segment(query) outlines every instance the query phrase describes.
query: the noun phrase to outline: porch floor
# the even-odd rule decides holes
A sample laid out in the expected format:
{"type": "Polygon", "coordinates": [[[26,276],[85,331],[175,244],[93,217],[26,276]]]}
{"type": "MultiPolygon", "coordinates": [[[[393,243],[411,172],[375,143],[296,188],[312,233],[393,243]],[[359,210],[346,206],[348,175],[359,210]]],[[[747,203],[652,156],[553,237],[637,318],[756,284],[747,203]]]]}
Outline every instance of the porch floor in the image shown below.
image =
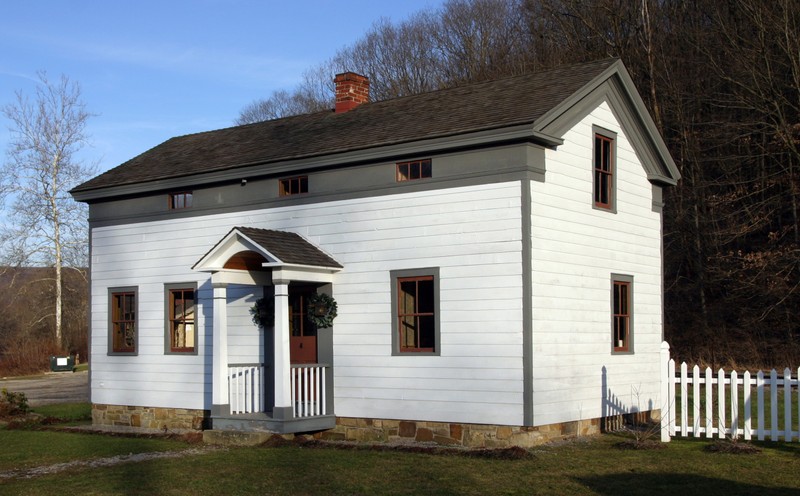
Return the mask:
{"type": "Polygon", "coordinates": [[[336,424],[336,415],[322,415],[289,419],[275,419],[268,413],[247,413],[245,414],[211,415],[211,429],[217,431],[260,432],[268,433],[287,434],[320,431],[334,428],[336,424]]]}

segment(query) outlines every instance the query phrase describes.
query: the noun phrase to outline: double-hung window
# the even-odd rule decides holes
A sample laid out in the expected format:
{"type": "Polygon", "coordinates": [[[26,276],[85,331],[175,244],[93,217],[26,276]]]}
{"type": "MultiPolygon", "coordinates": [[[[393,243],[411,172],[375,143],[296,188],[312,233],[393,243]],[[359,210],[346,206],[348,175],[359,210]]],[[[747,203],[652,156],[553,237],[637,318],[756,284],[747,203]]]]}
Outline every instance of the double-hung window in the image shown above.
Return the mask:
{"type": "Polygon", "coordinates": [[[614,274],[612,278],[612,348],[614,352],[633,352],[633,278],[629,276],[618,275],[614,274]]]}
{"type": "Polygon", "coordinates": [[[616,138],[614,133],[595,127],[593,151],[593,206],[598,209],[615,211],[616,205],[616,138]]]}
{"type": "Polygon", "coordinates": [[[197,352],[196,299],[196,288],[194,284],[173,284],[165,286],[166,312],[166,353],[187,353],[192,354],[197,352]]]}
{"type": "Polygon", "coordinates": [[[117,288],[109,290],[109,354],[136,354],[138,341],[137,318],[137,288],[117,288]]]}
{"type": "Polygon", "coordinates": [[[392,340],[394,354],[429,354],[438,355],[440,351],[439,306],[439,272],[438,268],[391,271],[393,322],[392,340]]]}

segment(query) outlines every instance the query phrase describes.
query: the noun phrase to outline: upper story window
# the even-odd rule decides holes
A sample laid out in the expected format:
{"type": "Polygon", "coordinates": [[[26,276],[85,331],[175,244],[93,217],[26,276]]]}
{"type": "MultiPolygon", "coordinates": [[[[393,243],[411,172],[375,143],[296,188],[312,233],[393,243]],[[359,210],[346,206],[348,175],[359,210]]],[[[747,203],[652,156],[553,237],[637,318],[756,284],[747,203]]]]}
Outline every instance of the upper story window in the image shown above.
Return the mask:
{"type": "Polygon", "coordinates": [[[432,178],[432,164],[431,159],[424,159],[415,161],[396,163],[396,174],[398,182],[427,178],[432,178]]]}
{"type": "Polygon", "coordinates": [[[603,209],[615,211],[616,159],[615,138],[610,136],[614,133],[601,133],[596,131],[594,136],[593,181],[593,203],[595,208],[603,209]]]}
{"type": "Polygon", "coordinates": [[[192,207],[192,201],[193,195],[191,191],[187,192],[183,192],[173,193],[169,195],[169,209],[172,210],[183,209],[192,207]]]}
{"type": "Polygon", "coordinates": [[[138,336],[137,327],[137,314],[136,312],[137,300],[136,288],[121,288],[109,290],[109,310],[110,330],[109,343],[110,353],[131,354],[135,354],[137,350],[137,340],[138,336]]]}
{"type": "Polygon", "coordinates": [[[287,178],[279,180],[279,192],[280,196],[285,196],[308,193],[308,176],[299,176],[297,177],[287,178]]]}

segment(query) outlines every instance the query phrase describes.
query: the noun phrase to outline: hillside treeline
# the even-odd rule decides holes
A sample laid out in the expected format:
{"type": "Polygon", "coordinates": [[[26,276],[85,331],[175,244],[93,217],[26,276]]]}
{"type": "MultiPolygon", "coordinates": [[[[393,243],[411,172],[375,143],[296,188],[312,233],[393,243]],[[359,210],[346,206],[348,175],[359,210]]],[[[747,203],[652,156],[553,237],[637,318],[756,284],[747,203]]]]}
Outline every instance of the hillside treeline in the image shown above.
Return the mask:
{"type": "Polygon", "coordinates": [[[800,197],[800,0],[589,0],[450,0],[439,9],[421,12],[402,22],[379,21],[353,45],[341,49],[333,59],[308,70],[299,86],[291,91],[280,91],[243,109],[237,122],[244,123],[331,107],[333,74],[349,70],[370,76],[372,98],[379,100],[470,82],[524,73],[564,64],[619,56],[627,67],[683,175],[680,184],[666,192],[664,237],[665,269],[665,333],[675,355],[682,359],[715,365],[796,366],[800,360],[800,268],[800,225],[797,220],[800,197]]]}

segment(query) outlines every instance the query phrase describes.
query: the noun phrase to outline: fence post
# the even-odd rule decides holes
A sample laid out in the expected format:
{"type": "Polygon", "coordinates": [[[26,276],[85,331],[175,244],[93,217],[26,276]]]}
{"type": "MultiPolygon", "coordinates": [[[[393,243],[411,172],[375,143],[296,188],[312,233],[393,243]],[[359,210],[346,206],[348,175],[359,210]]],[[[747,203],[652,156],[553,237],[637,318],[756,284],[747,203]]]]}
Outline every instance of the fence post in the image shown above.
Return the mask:
{"type": "Polygon", "coordinates": [[[662,403],[660,415],[661,427],[661,442],[670,442],[669,424],[671,404],[673,399],[669,397],[669,363],[670,359],[669,344],[665,341],[661,342],[660,357],[661,383],[661,398],[662,403]]]}

